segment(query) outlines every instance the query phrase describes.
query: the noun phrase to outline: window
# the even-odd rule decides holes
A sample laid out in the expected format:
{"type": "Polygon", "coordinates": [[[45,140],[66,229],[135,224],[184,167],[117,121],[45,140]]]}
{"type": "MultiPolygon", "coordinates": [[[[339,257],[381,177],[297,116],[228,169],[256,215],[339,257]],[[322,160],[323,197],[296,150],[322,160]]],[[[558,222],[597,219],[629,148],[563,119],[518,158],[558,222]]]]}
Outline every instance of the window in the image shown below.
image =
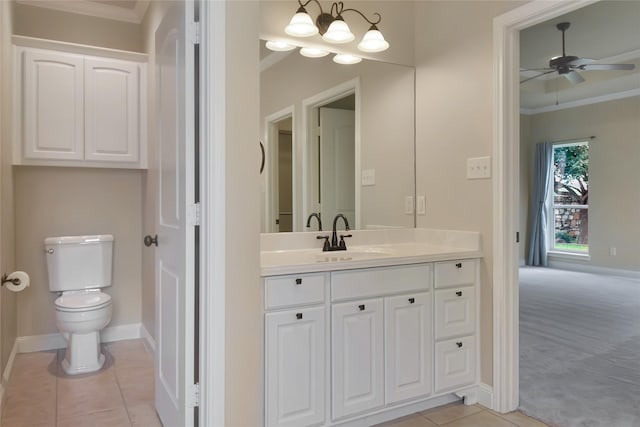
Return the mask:
{"type": "Polygon", "coordinates": [[[588,254],[588,168],[589,158],[588,141],[553,145],[553,189],[550,219],[553,223],[549,228],[553,234],[551,247],[553,251],[584,254],[588,254]]]}

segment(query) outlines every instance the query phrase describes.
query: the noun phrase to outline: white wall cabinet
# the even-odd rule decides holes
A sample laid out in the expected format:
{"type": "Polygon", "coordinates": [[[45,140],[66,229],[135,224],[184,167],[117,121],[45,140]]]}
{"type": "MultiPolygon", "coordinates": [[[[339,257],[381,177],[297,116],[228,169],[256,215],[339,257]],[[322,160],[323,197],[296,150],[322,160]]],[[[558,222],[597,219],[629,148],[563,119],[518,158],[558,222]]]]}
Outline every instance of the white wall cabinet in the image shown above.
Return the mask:
{"type": "Polygon", "coordinates": [[[477,302],[478,260],[464,260],[335,271],[330,273],[314,273],[268,277],[264,278],[265,316],[265,426],[297,426],[364,425],[382,414],[404,415],[408,404],[416,411],[428,408],[429,400],[451,393],[470,393],[478,383],[477,302]]]}
{"type": "Polygon", "coordinates": [[[146,64],[141,62],[29,47],[16,46],[16,101],[17,121],[14,151],[14,164],[61,166],[140,168],[146,168],[146,64]]]}
{"type": "Polygon", "coordinates": [[[332,312],[332,413],[334,419],[380,407],[384,404],[384,367],[383,363],[384,347],[384,332],[383,328],[384,312],[383,298],[352,301],[333,305],[332,312]]]}

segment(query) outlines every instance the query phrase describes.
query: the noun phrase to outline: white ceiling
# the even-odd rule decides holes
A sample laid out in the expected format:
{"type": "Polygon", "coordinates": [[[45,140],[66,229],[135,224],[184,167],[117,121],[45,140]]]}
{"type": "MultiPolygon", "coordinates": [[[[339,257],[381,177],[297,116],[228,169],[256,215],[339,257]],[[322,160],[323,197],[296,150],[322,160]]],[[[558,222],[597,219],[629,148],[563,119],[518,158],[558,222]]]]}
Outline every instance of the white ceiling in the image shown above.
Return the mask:
{"type": "MultiPolygon", "coordinates": [[[[637,67],[632,71],[588,71],[580,72],[586,81],[572,86],[565,78],[553,73],[521,84],[521,106],[523,112],[531,114],[627,96],[640,96],[640,1],[620,1],[604,0],[551,20],[523,30],[520,35],[521,61],[521,69],[545,68],[552,57],[562,55],[562,33],[555,28],[558,22],[570,22],[571,26],[566,32],[566,54],[600,60],[596,63],[634,63],[637,67]]],[[[521,80],[536,74],[535,72],[521,72],[521,80]]]]}

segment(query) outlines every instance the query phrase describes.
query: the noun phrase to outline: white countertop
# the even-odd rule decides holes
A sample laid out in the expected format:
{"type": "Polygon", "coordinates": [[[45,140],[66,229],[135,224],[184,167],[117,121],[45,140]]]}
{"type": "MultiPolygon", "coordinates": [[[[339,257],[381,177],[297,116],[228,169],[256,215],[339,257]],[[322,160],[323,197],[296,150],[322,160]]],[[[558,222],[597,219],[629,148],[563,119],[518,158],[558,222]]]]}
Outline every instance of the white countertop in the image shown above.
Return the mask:
{"type": "Polygon", "coordinates": [[[396,230],[364,230],[352,231],[353,237],[347,240],[348,249],[344,251],[322,252],[322,241],[316,239],[316,235],[325,235],[331,232],[267,234],[262,235],[261,246],[261,276],[267,276],[375,267],[482,257],[480,234],[475,232],[422,229],[400,229],[396,230]]]}

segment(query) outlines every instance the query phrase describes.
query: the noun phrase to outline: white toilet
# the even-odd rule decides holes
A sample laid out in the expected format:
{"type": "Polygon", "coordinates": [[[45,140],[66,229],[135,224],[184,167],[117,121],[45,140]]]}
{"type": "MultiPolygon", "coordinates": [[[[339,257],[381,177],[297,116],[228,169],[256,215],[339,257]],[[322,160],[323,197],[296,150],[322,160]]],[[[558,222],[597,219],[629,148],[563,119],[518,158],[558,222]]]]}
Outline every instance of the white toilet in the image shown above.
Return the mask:
{"type": "Polygon", "coordinates": [[[86,235],[80,236],[50,237],[45,239],[45,247],[50,291],[62,293],[55,301],[56,325],[67,341],[66,355],[62,363],[64,371],[70,375],[93,372],[101,369],[105,359],[100,350],[100,331],[109,323],[112,313],[111,295],[101,292],[101,288],[111,286],[112,270],[113,235],[86,235]]]}

